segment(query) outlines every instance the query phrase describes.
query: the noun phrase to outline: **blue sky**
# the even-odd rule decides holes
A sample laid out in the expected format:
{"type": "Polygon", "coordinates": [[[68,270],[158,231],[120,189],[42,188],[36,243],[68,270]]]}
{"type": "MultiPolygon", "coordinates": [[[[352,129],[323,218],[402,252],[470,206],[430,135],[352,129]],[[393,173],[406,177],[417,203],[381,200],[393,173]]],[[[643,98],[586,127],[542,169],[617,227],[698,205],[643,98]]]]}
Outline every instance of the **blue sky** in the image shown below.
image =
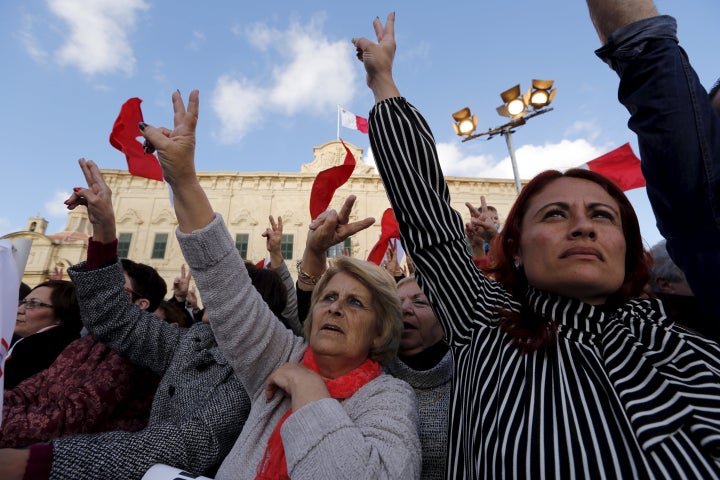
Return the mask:
{"type": "MultiPolygon", "coordinates": [[[[584,2],[474,1],[438,2],[234,2],[223,0],[200,2],[136,0],[31,0],[0,5],[0,59],[3,65],[4,107],[0,125],[3,136],[0,236],[24,228],[27,218],[39,214],[50,221],[49,233],[61,231],[67,218],[62,201],[83,179],[76,161],[80,156],[95,160],[103,168],[126,169],[125,157],[109,145],[108,135],[124,100],[140,96],[145,120],[156,125],[172,125],[170,94],[178,88],[185,96],[194,88],[200,89],[201,107],[196,160],[201,171],[272,171],[299,172],[301,164],[312,161],[312,148],[334,139],[337,134],[337,104],[365,118],[374,103],[350,40],[354,36],[374,37],[371,20],[397,11],[395,78],[403,95],[423,111],[434,132],[446,175],[513,178],[505,138],[479,139],[463,143],[453,132],[450,114],[468,105],[479,118],[479,132],[505,122],[494,110],[501,102],[498,93],[518,83],[526,91],[532,78],[553,79],[558,90],[553,111],[529,121],[512,135],[520,174],[525,179],[544,169],[574,167],[628,142],[638,153],[636,139],[627,127],[628,112],[616,101],[617,77],[593,52],[600,45],[584,2]]],[[[664,1],[657,2],[660,11],[678,18],[680,40],[707,89],[718,76],[715,31],[720,12],[718,0],[664,1]]],[[[646,243],[651,245],[659,239],[643,188],[628,193],[637,209],[646,243]]],[[[368,136],[342,127],[340,136],[368,151],[368,136]]]]}

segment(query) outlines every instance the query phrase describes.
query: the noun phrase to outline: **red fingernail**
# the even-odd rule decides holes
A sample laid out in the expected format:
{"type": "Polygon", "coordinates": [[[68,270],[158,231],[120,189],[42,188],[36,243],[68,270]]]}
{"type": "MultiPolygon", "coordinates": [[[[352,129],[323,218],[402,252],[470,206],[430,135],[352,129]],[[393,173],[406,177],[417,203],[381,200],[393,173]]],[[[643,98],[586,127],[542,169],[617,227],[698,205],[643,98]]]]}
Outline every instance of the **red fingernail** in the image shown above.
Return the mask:
{"type": "Polygon", "coordinates": [[[74,187],[73,190],[75,192],[77,192],[81,190],[81,187],[74,187]]]}

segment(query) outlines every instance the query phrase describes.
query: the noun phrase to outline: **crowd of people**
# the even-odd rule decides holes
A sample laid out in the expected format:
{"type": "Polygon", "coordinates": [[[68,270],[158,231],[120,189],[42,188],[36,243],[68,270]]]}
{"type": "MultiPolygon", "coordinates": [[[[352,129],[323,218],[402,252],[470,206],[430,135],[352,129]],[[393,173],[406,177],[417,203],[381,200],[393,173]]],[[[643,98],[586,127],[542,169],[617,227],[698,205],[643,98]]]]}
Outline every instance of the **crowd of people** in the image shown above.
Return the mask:
{"type": "Polygon", "coordinates": [[[374,224],[373,217],[350,222],[355,196],[348,196],[339,210],[327,210],[312,221],[294,282],[281,252],[282,218],[270,217],[265,236],[270,262],[261,268],[241,258],[224,223],[199,184],[194,159],[200,94],[192,90],[186,104],[178,91],[173,94],[174,127],[139,126],[147,147],[156,151],[174,198],[178,239],[188,270],[184,266],[170,289],[151,267],[118,257],[112,194],[95,161],[78,161],[88,186],[76,188],[65,203],[71,209],[84,204],[93,227],[86,261],[67,270],[71,281],[51,280],[20,292],[15,335],[6,364],[3,421],[0,430],[0,477],[6,479],[82,479],[141,478],[155,463],[218,479],[347,478],[720,478],[720,296],[716,295],[720,262],[720,85],[704,90],[677,40],[675,19],[658,14],[652,0],[587,0],[590,16],[603,45],[595,53],[620,75],[619,98],[630,113],[629,126],[637,135],[648,194],[664,240],[646,250],[634,209],[621,189],[600,174],[580,169],[542,171],[523,188],[503,223],[484,197],[466,203],[470,221],[452,208],[432,133],[420,112],[402,96],[393,78],[395,14],[372,21],[376,39],[353,38],[375,100],[369,119],[371,148],[401,232],[404,268],[392,241],[382,265],[345,256],[328,259],[328,249],[374,224]],[[680,222],[686,211],[696,212],[694,223],[680,222]]]}

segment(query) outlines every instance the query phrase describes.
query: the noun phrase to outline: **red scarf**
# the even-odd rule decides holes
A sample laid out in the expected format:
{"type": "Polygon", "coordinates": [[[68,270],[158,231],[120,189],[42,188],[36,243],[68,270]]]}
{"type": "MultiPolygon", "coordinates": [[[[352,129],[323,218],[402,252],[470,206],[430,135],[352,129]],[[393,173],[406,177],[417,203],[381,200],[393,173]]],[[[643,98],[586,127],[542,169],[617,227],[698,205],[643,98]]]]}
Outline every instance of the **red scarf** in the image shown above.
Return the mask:
{"type": "MultiPolygon", "coordinates": [[[[382,368],[378,362],[367,358],[359,367],[335,379],[323,380],[332,398],[339,400],[343,400],[350,397],[365,385],[380,375],[382,368]]],[[[289,479],[285,454],[280,431],[282,425],[292,412],[290,408],[280,420],[269,437],[266,449],[262,460],[257,470],[256,480],[289,479]]],[[[319,373],[316,359],[312,349],[308,346],[301,363],[314,372],[319,373]]]]}

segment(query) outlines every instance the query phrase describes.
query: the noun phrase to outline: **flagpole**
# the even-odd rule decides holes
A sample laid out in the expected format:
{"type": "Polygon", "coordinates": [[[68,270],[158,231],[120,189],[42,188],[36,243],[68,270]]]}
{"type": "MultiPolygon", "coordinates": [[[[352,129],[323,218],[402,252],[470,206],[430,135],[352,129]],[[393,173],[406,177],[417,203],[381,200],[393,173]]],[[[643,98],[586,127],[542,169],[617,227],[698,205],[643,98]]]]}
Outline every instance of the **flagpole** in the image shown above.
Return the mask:
{"type": "Polygon", "coordinates": [[[338,103],[337,108],[337,138],[339,141],[340,137],[340,106],[338,103]]]}

